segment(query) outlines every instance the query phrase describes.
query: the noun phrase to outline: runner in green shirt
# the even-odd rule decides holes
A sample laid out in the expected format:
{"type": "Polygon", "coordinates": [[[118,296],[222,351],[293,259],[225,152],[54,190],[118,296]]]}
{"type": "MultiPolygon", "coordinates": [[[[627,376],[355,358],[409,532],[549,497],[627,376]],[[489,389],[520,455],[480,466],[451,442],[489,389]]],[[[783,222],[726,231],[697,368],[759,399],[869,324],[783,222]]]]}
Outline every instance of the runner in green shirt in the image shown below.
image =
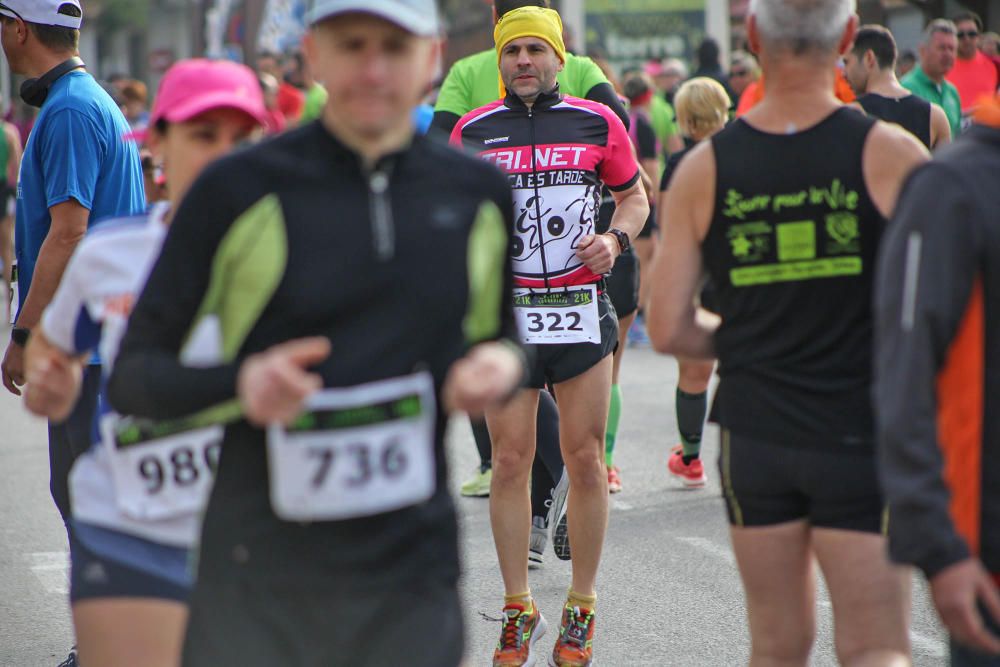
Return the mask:
{"type": "Polygon", "coordinates": [[[303,124],[320,117],[327,101],[328,94],[325,88],[319,82],[314,82],[310,88],[306,91],[303,112],[300,121],[303,124]]]}
{"type": "Polygon", "coordinates": [[[929,24],[925,30],[922,44],[919,48],[920,54],[920,63],[901,80],[901,84],[913,93],[926,100],[942,107],[949,121],[953,139],[957,137],[961,130],[961,103],[957,88],[944,78],[954,65],[957,48],[956,28],[953,22],[945,19],[936,19],[929,24]]]}
{"type": "Polygon", "coordinates": [[[664,149],[659,156],[660,170],[660,177],[665,169],[667,155],[681,151],[684,145],[677,127],[675,110],[672,105],[659,94],[655,94],[651,100],[650,113],[650,120],[657,138],[664,149]]]}

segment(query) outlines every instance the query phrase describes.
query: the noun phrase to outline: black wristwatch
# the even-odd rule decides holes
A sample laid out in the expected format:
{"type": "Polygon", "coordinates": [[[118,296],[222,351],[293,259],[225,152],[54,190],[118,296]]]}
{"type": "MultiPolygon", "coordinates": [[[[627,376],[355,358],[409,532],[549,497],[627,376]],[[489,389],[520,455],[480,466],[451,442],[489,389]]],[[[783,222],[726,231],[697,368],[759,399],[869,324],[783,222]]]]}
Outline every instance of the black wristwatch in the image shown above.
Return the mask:
{"type": "Polygon", "coordinates": [[[12,342],[19,346],[24,347],[27,343],[31,333],[30,329],[18,327],[14,327],[11,331],[11,338],[12,342]]]}
{"type": "Polygon", "coordinates": [[[607,233],[613,235],[618,242],[620,253],[626,252],[631,247],[631,241],[628,235],[622,230],[615,228],[610,228],[607,233]]]}

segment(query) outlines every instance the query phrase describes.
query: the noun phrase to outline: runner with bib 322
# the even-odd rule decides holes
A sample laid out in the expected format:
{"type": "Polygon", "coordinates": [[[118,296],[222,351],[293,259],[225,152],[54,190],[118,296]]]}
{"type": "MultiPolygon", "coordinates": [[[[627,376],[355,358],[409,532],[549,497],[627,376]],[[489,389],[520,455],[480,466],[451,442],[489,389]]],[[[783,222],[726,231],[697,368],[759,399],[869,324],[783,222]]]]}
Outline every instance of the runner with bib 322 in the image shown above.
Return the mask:
{"type": "Polygon", "coordinates": [[[529,592],[527,560],[530,513],[528,482],[535,442],[535,420],[539,391],[547,382],[553,384],[560,409],[560,443],[570,480],[568,522],[573,558],[573,579],[550,665],[591,665],[596,577],[607,521],[608,505],[604,442],[611,378],[611,355],[617,343],[617,319],[604,290],[602,277],[642,228],[649,210],[625,126],[606,106],[560,94],[555,76],[566,60],[561,21],[556,11],[527,6],[505,14],[494,30],[499,66],[507,97],[467,114],[453,130],[452,140],[505,170],[514,192],[515,234],[512,247],[515,288],[512,298],[522,340],[535,354],[527,388],[504,407],[486,411],[493,442],[492,526],[505,587],[505,625],[493,659],[493,665],[533,665],[537,657],[533,646],[546,628],[529,592]],[[608,234],[594,234],[602,183],[612,189],[618,206],[608,234]]]}

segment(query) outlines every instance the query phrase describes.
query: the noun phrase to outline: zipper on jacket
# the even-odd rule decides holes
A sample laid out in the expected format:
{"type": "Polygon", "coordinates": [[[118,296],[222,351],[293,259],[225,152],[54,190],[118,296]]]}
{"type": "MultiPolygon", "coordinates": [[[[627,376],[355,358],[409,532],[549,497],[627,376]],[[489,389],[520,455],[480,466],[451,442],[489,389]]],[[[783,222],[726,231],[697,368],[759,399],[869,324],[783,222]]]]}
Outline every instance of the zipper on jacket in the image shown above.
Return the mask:
{"type": "Polygon", "coordinates": [[[376,258],[382,261],[388,261],[394,257],[395,243],[395,230],[389,190],[390,180],[388,171],[383,168],[377,168],[367,175],[369,191],[369,211],[372,228],[376,258]]]}
{"type": "Polygon", "coordinates": [[[538,176],[536,158],[536,137],[534,117],[532,108],[528,108],[528,115],[530,130],[530,140],[531,162],[536,218],[536,226],[538,233],[540,255],[544,277],[544,283],[547,290],[550,286],[545,252],[544,231],[544,227],[541,219],[540,202],[540,195],[538,183],[538,176]]]}

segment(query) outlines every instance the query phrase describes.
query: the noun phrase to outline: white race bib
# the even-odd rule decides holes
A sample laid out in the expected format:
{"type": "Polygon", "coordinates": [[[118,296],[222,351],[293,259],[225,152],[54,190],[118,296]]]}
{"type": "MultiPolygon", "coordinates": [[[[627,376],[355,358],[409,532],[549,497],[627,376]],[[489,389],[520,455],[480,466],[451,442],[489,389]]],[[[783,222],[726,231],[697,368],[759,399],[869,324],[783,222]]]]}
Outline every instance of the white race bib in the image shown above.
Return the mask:
{"type": "Polygon", "coordinates": [[[109,454],[119,509],[127,516],[139,520],[154,521],[200,513],[207,501],[217,467],[224,431],[221,425],[178,431],[160,423],[110,414],[101,419],[102,437],[109,454]]]}
{"type": "Polygon", "coordinates": [[[317,393],[308,399],[305,413],[290,427],[272,425],[268,431],[268,453],[271,503],[275,513],[283,519],[293,521],[321,521],[349,519],[380,514],[425,502],[433,496],[436,488],[436,470],[434,446],[436,407],[433,379],[428,372],[347,388],[328,389],[317,393]]]}
{"type": "Polygon", "coordinates": [[[514,310],[522,342],[528,344],[601,343],[601,337],[596,285],[582,285],[578,286],[543,289],[515,288],[514,293],[514,310]]]}

